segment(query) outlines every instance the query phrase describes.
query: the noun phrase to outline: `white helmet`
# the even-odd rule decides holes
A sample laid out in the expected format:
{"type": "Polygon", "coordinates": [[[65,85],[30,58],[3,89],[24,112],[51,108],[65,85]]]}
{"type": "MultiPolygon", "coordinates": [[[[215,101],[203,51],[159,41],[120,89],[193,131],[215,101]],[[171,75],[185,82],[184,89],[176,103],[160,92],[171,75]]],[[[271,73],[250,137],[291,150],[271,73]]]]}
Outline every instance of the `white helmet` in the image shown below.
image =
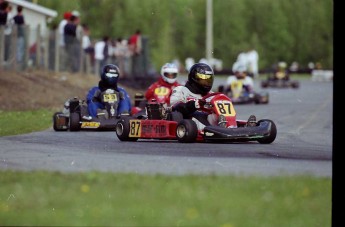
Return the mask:
{"type": "Polygon", "coordinates": [[[161,71],[161,75],[162,79],[168,83],[172,84],[177,81],[178,69],[176,65],[171,63],[166,63],[166,64],[162,66],[161,71]]]}
{"type": "Polygon", "coordinates": [[[235,74],[235,72],[239,72],[242,73],[247,71],[246,66],[242,63],[238,61],[237,61],[233,64],[232,69],[232,70],[235,74]]]}

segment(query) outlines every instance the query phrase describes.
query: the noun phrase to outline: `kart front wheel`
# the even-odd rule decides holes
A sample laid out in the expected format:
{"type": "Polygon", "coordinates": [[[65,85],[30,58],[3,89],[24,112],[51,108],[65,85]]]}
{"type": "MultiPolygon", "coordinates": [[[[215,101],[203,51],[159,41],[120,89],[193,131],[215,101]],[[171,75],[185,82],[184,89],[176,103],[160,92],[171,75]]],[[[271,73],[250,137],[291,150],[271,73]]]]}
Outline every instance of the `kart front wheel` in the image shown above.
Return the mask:
{"type": "Polygon", "coordinates": [[[179,142],[186,143],[191,143],[195,142],[198,134],[198,129],[196,124],[193,120],[189,119],[184,119],[178,123],[176,130],[176,135],[179,142]]]}
{"type": "Polygon", "coordinates": [[[74,112],[70,113],[70,131],[80,131],[81,127],[80,120],[80,116],[78,112],[74,112]]]}
{"type": "Polygon", "coordinates": [[[263,119],[258,121],[257,125],[260,125],[260,123],[265,122],[269,122],[271,125],[271,127],[269,135],[266,136],[258,140],[259,143],[262,144],[268,144],[272,143],[275,139],[277,134],[277,129],[275,123],[271,120],[267,119],[263,119]]]}
{"type": "Polygon", "coordinates": [[[129,137],[130,129],[130,123],[129,118],[124,118],[120,120],[119,120],[116,125],[115,131],[117,136],[120,141],[136,141],[139,139],[136,137],[129,137]]]}
{"type": "Polygon", "coordinates": [[[56,131],[65,131],[69,128],[67,126],[68,122],[68,118],[60,115],[64,114],[61,112],[56,112],[55,114],[54,112],[53,119],[53,129],[56,131]]]}

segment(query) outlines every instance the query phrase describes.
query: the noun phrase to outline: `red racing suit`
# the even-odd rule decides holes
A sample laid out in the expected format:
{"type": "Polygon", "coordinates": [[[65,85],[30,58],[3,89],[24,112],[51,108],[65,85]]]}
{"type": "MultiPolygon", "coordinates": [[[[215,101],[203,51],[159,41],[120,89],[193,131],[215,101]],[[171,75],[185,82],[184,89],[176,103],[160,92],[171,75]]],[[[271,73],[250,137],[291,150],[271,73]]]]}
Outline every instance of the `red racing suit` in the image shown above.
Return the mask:
{"type": "Polygon", "coordinates": [[[162,77],[160,77],[159,80],[149,86],[149,87],[145,94],[145,98],[149,101],[153,99],[156,99],[158,103],[165,103],[168,105],[170,105],[170,98],[172,91],[175,87],[182,85],[176,81],[172,84],[168,83],[169,82],[164,81],[162,77]]]}

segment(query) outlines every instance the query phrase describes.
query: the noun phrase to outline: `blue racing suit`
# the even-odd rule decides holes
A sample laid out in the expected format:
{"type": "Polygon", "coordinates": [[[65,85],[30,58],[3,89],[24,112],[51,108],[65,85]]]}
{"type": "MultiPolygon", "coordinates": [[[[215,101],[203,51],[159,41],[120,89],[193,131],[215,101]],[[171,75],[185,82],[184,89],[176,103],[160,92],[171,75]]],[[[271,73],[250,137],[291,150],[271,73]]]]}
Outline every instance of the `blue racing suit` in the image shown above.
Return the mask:
{"type": "MultiPolygon", "coordinates": [[[[95,86],[90,89],[87,95],[86,101],[87,101],[89,115],[93,117],[97,117],[97,109],[105,109],[105,105],[94,98],[103,91],[107,89],[100,86],[95,86]]],[[[118,115],[125,113],[131,114],[131,101],[129,96],[125,89],[120,87],[115,87],[117,88],[110,88],[113,89],[123,94],[119,95],[121,96],[118,107],[117,111],[118,115]]]]}

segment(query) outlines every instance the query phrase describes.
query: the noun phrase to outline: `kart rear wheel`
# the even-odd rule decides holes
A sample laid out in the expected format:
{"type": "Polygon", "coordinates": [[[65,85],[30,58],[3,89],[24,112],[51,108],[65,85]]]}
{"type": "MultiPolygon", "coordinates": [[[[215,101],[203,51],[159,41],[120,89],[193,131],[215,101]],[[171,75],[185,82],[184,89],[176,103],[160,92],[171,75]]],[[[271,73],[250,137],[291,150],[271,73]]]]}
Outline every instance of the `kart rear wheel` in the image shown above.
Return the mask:
{"type": "Polygon", "coordinates": [[[130,129],[130,125],[129,118],[122,118],[124,119],[119,120],[116,125],[115,131],[117,136],[120,141],[136,141],[139,139],[136,137],[129,137],[130,129]]]}
{"type": "Polygon", "coordinates": [[[299,82],[298,81],[295,81],[291,82],[291,84],[292,88],[296,88],[295,89],[299,88],[299,82]]]}
{"type": "Polygon", "coordinates": [[[198,129],[196,124],[193,120],[189,119],[184,119],[178,123],[176,130],[176,135],[179,142],[184,143],[191,143],[195,142],[198,134],[198,129]]]}
{"type": "Polygon", "coordinates": [[[81,127],[80,120],[80,116],[78,112],[74,112],[70,113],[70,131],[80,131],[81,127]]]}
{"type": "Polygon", "coordinates": [[[261,84],[262,89],[263,88],[267,88],[268,86],[268,82],[266,81],[262,81],[261,84]]]}
{"type": "Polygon", "coordinates": [[[258,140],[259,143],[262,144],[268,144],[272,143],[275,139],[277,134],[277,129],[275,124],[272,120],[266,119],[262,119],[257,122],[257,125],[260,125],[260,123],[265,122],[270,122],[271,124],[271,130],[269,135],[265,137],[258,140]]]}
{"type": "Polygon", "coordinates": [[[67,126],[68,122],[68,118],[66,117],[61,117],[59,116],[63,114],[62,112],[56,112],[55,114],[54,112],[53,119],[53,129],[56,131],[67,131],[68,127],[63,127],[66,126],[67,126]]]}

